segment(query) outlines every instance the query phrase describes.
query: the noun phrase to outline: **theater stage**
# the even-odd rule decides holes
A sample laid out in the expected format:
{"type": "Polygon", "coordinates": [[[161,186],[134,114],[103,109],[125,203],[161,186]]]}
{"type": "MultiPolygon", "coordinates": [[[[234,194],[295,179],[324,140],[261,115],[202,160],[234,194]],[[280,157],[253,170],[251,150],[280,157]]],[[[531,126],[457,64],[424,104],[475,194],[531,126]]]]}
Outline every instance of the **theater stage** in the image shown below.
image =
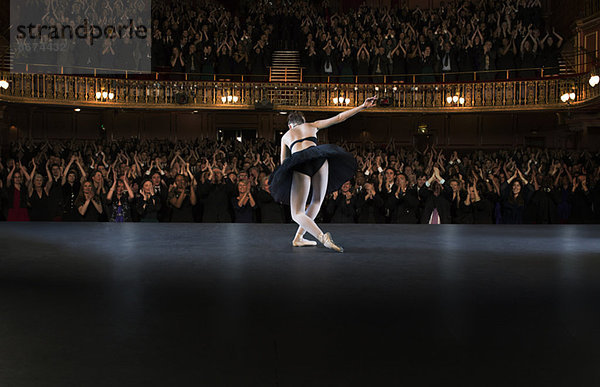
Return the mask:
{"type": "Polygon", "coordinates": [[[477,386],[587,386],[600,385],[600,226],[478,226],[324,225],[347,251],[341,255],[321,247],[291,248],[294,225],[118,224],[14,224],[0,223],[0,386],[388,386],[395,385],[418,386],[446,385],[477,386]]]}

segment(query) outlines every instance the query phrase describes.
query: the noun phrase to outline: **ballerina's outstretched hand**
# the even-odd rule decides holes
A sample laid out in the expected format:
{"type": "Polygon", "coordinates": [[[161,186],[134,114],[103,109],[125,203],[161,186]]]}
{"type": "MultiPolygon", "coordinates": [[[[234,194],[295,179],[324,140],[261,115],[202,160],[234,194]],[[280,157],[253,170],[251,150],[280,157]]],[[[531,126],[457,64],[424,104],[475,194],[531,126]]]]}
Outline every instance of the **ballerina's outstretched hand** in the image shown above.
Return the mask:
{"type": "Polygon", "coordinates": [[[363,105],[365,108],[369,108],[375,106],[376,104],[377,99],[378,101],[378,96],[373,96],[375,97],[370,97],[366,99],[363,105]]]}

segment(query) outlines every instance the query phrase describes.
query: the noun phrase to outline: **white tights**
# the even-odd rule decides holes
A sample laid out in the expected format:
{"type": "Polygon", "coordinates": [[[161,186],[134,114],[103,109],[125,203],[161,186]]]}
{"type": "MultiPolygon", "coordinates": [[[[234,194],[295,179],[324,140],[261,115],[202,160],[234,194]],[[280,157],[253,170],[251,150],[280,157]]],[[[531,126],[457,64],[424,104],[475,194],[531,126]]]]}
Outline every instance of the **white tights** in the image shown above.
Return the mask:
{"type": "Polygon", "coordinates": [[[306,232],[310,233],[319,241],[321,241],[323,234],[322,230],[318,227],[314,221],[320,209],[325,196],[327,187],[329,170],[327,159],[316,174],[310,177],[297,171],[293,172],[290,201],[292,219],[300,226],[295,237],[301,237],[306,232]],[[311,202],[305,211],[305,208],[311,187],[312,185],[312,197],[311,202]]]}

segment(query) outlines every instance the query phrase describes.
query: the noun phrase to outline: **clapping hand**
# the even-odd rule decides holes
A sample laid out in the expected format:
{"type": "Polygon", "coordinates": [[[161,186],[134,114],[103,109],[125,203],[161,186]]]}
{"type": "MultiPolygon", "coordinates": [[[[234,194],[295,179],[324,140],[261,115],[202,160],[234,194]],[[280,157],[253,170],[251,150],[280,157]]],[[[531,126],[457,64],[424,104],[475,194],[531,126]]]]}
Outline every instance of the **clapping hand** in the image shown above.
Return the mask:
{"type": "Polygon", "coordinates": [[[141,190],[139,191],[141,196],[143,197],[144,201],[147,201],[151,196],[151,194],[150,193],[146,193],[143,189],[139,189],[141,190]]]}

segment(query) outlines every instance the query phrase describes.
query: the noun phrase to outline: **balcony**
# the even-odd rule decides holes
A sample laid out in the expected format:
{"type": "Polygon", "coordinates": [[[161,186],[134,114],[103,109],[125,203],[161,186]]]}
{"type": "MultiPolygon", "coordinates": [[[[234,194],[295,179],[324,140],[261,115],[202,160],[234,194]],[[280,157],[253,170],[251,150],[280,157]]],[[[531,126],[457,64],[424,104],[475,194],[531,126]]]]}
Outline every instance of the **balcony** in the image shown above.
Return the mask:
{"type": "Polygon", "coordinates": [[[0,100],[11,103],[61,105],[79,107],[185,110],[212,109],[253,110],[253,109],[334,111],[359,105],[369,96],[379,95],[381,99],[378,107],[371,111],[378,112],[401,112],[406,113],[445,112],[454,113],[465,112],[553,110],[590,105],[598,96],[600,88],[589,86],[589,74],[580,74],[542,78],[534,80],[504,80],[451,83],[382,83],[378,84],[233,82],[178,80],[162,80],[157,76],[152,79],[113,78],[97,76],[80,76],[52,74],[0,72],[0,79],[7,81],[8,88],[0,88],[0,100]],[[564,95],[570,96],[566,101],[560,100],[564,95]]]}

